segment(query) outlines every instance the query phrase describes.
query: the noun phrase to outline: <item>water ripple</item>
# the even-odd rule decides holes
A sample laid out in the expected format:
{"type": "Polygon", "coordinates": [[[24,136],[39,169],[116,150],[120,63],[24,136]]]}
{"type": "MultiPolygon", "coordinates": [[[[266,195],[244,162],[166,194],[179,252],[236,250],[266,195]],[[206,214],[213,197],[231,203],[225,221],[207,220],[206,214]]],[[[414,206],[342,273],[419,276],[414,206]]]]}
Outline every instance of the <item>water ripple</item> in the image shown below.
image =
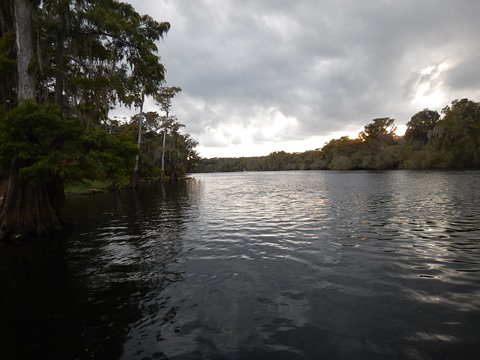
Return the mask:
{"type": "Polygon", "coordinates": [[[221,356],[235,358],[280,354],[292,358],[316,358],[330,352],[332,358],[437,358],[430,344],[435,343],[439,350],[451,355],[459,350],[454,344],[468,344],[467,351],[480,350],[470,333],[476,333],[480,324],[480,185],[479,173],[419,172],[304,172],[282,173],[203,174],[177,188],[123,194],[92,212],[88,229],[81,229],[71,241],[69,252],[73,271],[79,282],[89,289],[93,301],[102,302],[102,289],[124,287],[119,303],[124,307],[135,301],[137,319],[127,324],[128,336],[122,345],[124,358],[163,357],[184,359],[221,356]]]}

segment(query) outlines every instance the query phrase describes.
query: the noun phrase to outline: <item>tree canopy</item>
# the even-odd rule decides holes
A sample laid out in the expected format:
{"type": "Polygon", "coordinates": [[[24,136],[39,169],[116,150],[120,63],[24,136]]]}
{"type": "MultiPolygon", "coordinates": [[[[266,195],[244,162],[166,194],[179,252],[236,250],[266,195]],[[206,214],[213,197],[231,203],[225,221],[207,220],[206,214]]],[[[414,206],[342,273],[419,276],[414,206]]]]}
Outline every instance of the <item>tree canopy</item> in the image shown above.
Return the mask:
{"type": "MultiPolygon", "coordinates": [[[[134,135],[128,134],[129,124],[117,124],[115,132],[108,114],[114,106],[141,107],[145,98],[159,93],[165,81],[165,70],[158,53],[157,44],[170,30],[170,23],[156,21],[148,15],[139,15],[130,4],[114,0],[5,0],[0,5],[0,115],[0,177],[2,193],[0,197],[0,237],[32,233],[39,234],[62,226],[62,200],[65,182],[89,179],[104,179],[116,184],[124,181],[133,167],[134,159],[143,149],[136,149],[133,143],[134,135]],[[36,207],[28,206],[34,199],[38,199],[36,207]]],[[[195,142],[186,141],[182,147],[195,146],[195,142]]],[[[175,154],[187,151],[176,146],[175,154]]],[[[188,139],[188,135],[178,135],[180,139],[188,139]]]]}
{"type": "Polygon", "coordinates": [[[407,129],[405,133],[405,140],[413,142],[417,142],[419,147],[425,145],[428,141],[429,133],[435,126],[440,117],[440,113],[427,109],[425,109],[415,114],[407,124],[407,129]]]}
{"type": "MultiPolygon", "coordinates": [[[[0,7],[0,72],[5,75],[6,80],[0,84],[0,102],[6,110],[15,109],[18,103],[19,88],[25,87],[23,78],[27,76],[33,94],[21,97],[33,100],[40,104],[52,104],[58,107],[57,114],[53,116],[53,107],[47,106],[42,110],[33,110],[31,103],[20,111],[25,121],[31,118],[21,111],[49,112],[45,121],[31,121],[25,131],[23,138],[27,137],[27,129],[37,126],[36,133],[45,133],[46,137],[55,137],[44,127],[50,120],[49,131],[66,135],[69,129],[79,131],[78,124],[102,132],[111,108],[117,105],[138,106],[145,95],[152,95],[158,93],[165,79],[165,70],[158,54],[157,41],[164,37],[170,28],[169,22],[157,22],[147,15],[139,15],[130,4],[112,0],[87,1],[83,0],[6,0],[0,7]],[[27,22],[20,34],[15,33],[21,22],[27,22]],[[19,75],[9,76],[16,67],[19,75]]],[[[18,110],[9,116],[7,111],[2,121],[4,129],[20,132],[24,129],[15,126],[18,110]]],[[[43,146],[45,154],[50,151],[51,144],[43,140],[34,147],[43,146]]],[[[1,171],[8,171],[12,165],[3,161],[1,171]]],[[[107,144],[113,143],[107,133],[101,136],[107,144]]],[[[38,151],[31,147],[25,146],[25,151],[38,151]]],[[[0,155],[4,160],[9,158],[6,152],[0,155]]],[[[125,149],[132,150],[130,143],[125,143],[125,149]]],[[[12,163],[17,156],[10,154],[12,163]]],[[[29,172],[22,170],[24,177],[29,172]]],[[[88,136],[95,137],[93,131],[88,136]]]]}

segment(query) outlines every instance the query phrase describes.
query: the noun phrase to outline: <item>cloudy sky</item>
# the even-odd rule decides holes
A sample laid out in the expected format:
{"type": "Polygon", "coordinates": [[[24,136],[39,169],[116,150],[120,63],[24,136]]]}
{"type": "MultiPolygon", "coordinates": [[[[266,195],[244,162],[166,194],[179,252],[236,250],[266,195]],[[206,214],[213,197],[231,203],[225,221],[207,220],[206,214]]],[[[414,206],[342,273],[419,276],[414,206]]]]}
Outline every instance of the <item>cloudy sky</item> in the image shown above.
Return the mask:
{"type": "MultiPolygon", "coordinates": [[[[149,15],[159,21],[170,21],[171,29],[165,39],[159,43],[159,52],[167,71],[167,86],[180,86],[183,90],[174,100],[172,111],[186,127],[185,131],[200,143],[197,149],[202,157],[229,157],[266,155],[273,151],[300,152],[322,147],[326,141],[346,135],[355,138],[367,123],[378,117],[393,117],[401,133],[414,113],[426,108],[439,111],[453,100],[463,98],[480,101],[480,0],[186,0],[130,0],[139,13],[149,15]]],[[[148,102],[145,110],[155,110],[153,102],[148,102]]]]}

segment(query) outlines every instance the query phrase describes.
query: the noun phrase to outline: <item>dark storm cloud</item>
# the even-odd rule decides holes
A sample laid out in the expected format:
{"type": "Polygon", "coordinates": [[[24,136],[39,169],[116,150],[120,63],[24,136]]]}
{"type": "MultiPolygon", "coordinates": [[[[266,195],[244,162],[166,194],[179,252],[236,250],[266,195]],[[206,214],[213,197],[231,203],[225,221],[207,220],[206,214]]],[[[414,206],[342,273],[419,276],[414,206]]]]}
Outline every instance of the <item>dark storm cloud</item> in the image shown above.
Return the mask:
{"type": "Polygon", "coordinates": [[[205,146],[227,146],[231,143],[244,143],[249,139],[267,144],[270,135],[272,143],[318,136],[328,137],[335,132],[356,131],[377,116],[391,116],[400,124],[405,124],[414,113],[426,107],[442,108],[455,98],[468,97],[478,102],[480,76],[477,70],[480,51],[478,45],[480,2],[473,0],[445,0],[405,1],[383,0],[362,1],[352,0],[244,1],[212,0],[130,1],[138,11],[172,23],[171,31],[158,47],[167,68],[167,84],[181,86],[183,91],[176,101],[175,110],[191,134],[205,146]]]}

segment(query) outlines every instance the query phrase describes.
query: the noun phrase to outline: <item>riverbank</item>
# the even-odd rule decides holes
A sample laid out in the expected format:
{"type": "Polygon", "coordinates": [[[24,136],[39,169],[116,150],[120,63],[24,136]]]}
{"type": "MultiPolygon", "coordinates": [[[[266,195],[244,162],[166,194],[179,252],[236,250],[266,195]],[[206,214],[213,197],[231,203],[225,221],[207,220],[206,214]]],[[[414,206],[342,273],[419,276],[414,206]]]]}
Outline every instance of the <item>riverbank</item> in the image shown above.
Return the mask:
{"type": "Polygon", "coordinates": [[[105,181],[96,180],[92,182],[83,182],[74,184],[70,184],[65,186],[65,195],[89,195],[91,194],[107,192],[109,188],[109,183],[105,181]]]}

